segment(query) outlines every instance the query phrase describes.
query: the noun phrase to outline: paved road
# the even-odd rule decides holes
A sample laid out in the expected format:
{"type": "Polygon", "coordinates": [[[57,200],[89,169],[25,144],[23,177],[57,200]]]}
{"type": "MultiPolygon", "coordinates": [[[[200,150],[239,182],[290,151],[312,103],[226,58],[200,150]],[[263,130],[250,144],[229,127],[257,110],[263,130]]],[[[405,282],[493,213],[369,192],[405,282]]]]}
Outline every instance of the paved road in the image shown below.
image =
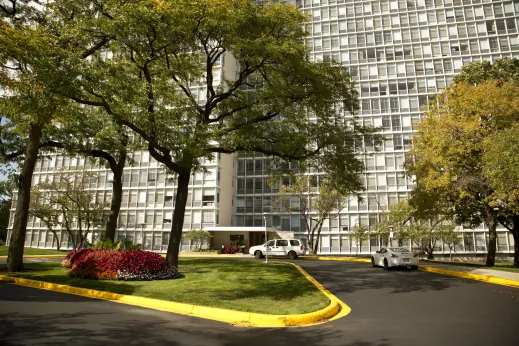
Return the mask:
{"type": "Polygon", "coordinates": [[[299,261],[306,270],[352,308],[352,313],[346,317],[327,324],[312,327],[281,329],[251,329],[234,327],[226,324],[150,310],[109,302],[0,283],[0,345],[59,345],[63,344],[86,345],[120,344],[131,345],[215,345],[219,346],[292,345],[390,346],[395,345],[425,346],[430,345],[501,345],[519,345],[519,335],[516,329],[519,323],[519,290],[511,288],[418,271],[402,270],[385,271],[362,263],[299,261]]]}

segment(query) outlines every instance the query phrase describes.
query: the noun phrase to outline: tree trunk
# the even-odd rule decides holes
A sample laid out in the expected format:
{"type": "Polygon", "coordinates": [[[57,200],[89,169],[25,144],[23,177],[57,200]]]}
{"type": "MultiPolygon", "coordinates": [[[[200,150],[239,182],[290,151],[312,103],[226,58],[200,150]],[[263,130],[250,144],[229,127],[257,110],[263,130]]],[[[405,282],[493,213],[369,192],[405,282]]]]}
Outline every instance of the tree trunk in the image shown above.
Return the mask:
{"type": "Polygon", "coordinates": [[[58,237],[56,232],[52,232],[56,241],[57,246],[57,250],[60,251],[60,244],[59,237],[58,237]]]}
{"type": "Polygon", "coordinates": [[[427,259],[434,259],[434,257],[433,253],[428,251],[427,254],[427,259]]]}
{"type": "Polygon", "coordinates": [[[321,222],[318,227],[317,231],[317,235],[316,239],[314,243],[314,253],[317,254],[317,252],[319,244],[319,239],[322,229],[322,225],[323,223],[321,222]]]}
{"type": "Polygon", "coordinates": [[[121,206],[122,201],[123,185],[123,170],[125,165],[127,152],[126,153],[126,148],[120,151],[119,156],[119,161],[116,167],[112,168],[114,178],[113,179],[112,196],[110,213],[106,224],[105,237],[109,239],[113,242],[115,241],[115,235],[117,227],[117,222],[121,206]]]}
{"type": "Polygon", "coordinates": [[[15,211],[13,227],[8,251],[7,268],[9,272],[18,272],[23,271],[23,255],[27,224],[29,214],[30,196],[30,191],[32,183],[32,178],[36,162],[38,157],[38,153],[42,131],[41,125],[31,124],[29,129],[28,144],[24,155],[23,164],[21,168],[21,172],[17,182],[18,192],[18,198],[15,211]]]}
{"type": "Polygon", "coordinates": [[[166,259],[171,265],[178,268],[178,258],[180,249],[184,217],[187,200],[189,182],[191,171],[186,169],[184,172],[178,174],[177,187],[177,192],[171,230],[166,259]]]}
{"type": "Polygon", "coordinates": [[[511,232],[513,236],[514,242],[514,259],[513,266],[517,268],[519,268],[519,215],[514,215],[512,219],[513,222],[511,232]]]}
{"type": "Polygon", "coordinates": [[[489,230],[489,239],[487,252],[486,265],[487,266],[493,267],[495,263],[496,249],[496,243],[497,235],[496,231],[497,225],[497,218],[491,206],[486,206],[485,211],[486,214],[485,221],[489,230]]]}

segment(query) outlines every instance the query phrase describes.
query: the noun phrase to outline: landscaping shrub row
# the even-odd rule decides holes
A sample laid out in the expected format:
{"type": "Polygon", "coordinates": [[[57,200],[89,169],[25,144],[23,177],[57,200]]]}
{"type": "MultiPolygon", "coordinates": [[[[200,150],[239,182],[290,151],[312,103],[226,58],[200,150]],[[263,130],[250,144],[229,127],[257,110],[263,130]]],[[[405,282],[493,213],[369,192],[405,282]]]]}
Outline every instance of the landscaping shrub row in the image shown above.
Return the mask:
{"type": "Polygon", "coordinates": [[[118,250],[96,249],[80,249],[68,254],[62,262],[62,266],[66,268],[70,268],[69,276],[77,278],[92,279],[115,280],[150,280],[173,279],[179,277],[178,270],[170,265],[162,256],[154,252],[139,250],[118,250]]]}

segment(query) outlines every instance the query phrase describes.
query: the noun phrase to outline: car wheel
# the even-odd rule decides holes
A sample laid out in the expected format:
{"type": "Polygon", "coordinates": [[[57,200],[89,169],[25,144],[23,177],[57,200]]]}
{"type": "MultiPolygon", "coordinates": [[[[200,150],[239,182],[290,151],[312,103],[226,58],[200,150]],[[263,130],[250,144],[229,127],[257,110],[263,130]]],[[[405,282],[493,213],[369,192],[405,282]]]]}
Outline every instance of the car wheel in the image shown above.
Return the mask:
{"type": "Polygon", "coordinates": [[[386,260],[385,258],[383,264],[384,262],[384,269],[387,270],[389,269],[387,258],[386,260]]]}
{"type": "Polygon", "coordinates": [[[374,257],[371,257],[371,262],[373,267],[377,267],[377,265],[375,263],[374,257]]]}
{"type": "Polygon", "coordinates": [[[417,270],[418,268],[418,266],[414,265],[412,266],[411,267],[412,270],[417,270]]]}
{"type": "Polygon", "coordinates": [[[261,251],[257,250],[256,252],[255,250],[255,258],[257,259],[261,259],[263,256],[261,251]]]}
{"type": "Polygon", "coordinates": [[[297,259],[298,257],[297,253],[294,251],[290,251],[288,254],[289,258],[293,260],[297,259]]]}

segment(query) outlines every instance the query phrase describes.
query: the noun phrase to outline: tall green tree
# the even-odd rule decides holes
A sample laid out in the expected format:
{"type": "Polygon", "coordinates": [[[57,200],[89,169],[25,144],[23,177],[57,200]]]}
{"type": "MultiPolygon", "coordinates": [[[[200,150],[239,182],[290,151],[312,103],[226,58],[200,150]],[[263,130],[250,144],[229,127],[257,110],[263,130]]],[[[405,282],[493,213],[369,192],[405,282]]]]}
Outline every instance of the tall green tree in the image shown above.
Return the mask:
{"type": "Polygon", "coordinates": [[[9,221],[11,204],[12,202],[12,197],[13,185],[11,181],[8,180],[4,181],[0,181],[0,240],[5,241],[7,236],[7,232],[9,221]]]}
{"type": "MultiPolygon", "coordinates": [[[[43,31],[37,29],[44,27],[48,29],[50,17],[45,4],[27,0],[11,0],[0,5],[0,85],[4,92],[0,101],[0,113],[5,120],[2,124],[2,135],[0,143],[0,156],[3,162],[14,162],[18,165],[15,182],[18,194],[8,255],[7,266],[9,271],[23,271],[23,254],[26,229],[29,212],[31,183],[35,165],[39,155],[40,148],[53,146],[58,123],[64,123],[65,118],[58,117],[68,113],[66,99],[51,91],[47,81],[58,77],[60,73],[51,67],[60,57],[53,53],[61,46],[66,46],[71,42],[64,40],[49,40],[43,31]],[[51,61],[37,58],[38,55],[49,57],[51,61]]],[[[79,55],[81,59],[86,59],[103,46],[99,45],[88,45],[79,55]]]]}
{"type": "Polygon", "coordinates": [[[484,166],[485,139],[497,134],[513,122],[519,109],[519,102],[516,96],[519,91],[517,83],[500,80],[489,80],[473,86],[462,82],[452,85],[437,97],[436,102],[430,104],[424,119],[413,138],[414,147],[411,153],[414,159],[409,165],[408,169],[411,174],[416,176],[418,186],[425,190],[441,189],[450,193],[452,206],[456,206],[458,217],[462,222],[469,221],[474,225],[483,220],[489,230],[489,239],[486,265],[494,266],[496,247],[496,232],[498,212],[495,205],[497,196],[489,176],[485,173],[484,166]]]}
{"type": "Polygon", "coordinates": [[[499,212],[498,217],[499,222],[507,229],[511,232],[514,240],[514,259],[513,263],[514,267],[519,267],[519,158],[517,154],[519,151],[519,139],[517,135],[519,128],[519,121],[511,126],[487,138],[484,143],[485,149],[483,156],[483,168],[487,176],[488,175],[496,196],[494,203],[499,212]]]}
{"type": "Polygon", "coordinates": [[[121,2],[116,0],[88,1],[57,0],[44,5],[50,18],[45,25],[25,28],[22,33],[5,32],[5,41],[15,38],[31,48],[19,55],[19,49],[10,49],[9,53],[31,64],[49,90],[82,104],[102,109],[118,124],[131,129],[144,140],[151,155],[177,176],[177,191],[167,258],[172,265],[177,265],[189,180],[192,173],[201,169],[200,159],[243,151],[255,151],[284,160],[300,160],[305,168],[316,167],[326,172],[337,191],[348,192],[350,181],[355,181],[360,163],[355,154],[355,146],[361,147],[365,137],[373,132],[357,124],[354,117],[344,117],[344,113],[353,114],[358,107],[357,94],[351,81],[342,68],[331,63],[310,61],[303,24],[308,19],[293,5],[270,2],[261,7],[250,1],[180,0],[161,1],[147,0],[121,2]]]}

